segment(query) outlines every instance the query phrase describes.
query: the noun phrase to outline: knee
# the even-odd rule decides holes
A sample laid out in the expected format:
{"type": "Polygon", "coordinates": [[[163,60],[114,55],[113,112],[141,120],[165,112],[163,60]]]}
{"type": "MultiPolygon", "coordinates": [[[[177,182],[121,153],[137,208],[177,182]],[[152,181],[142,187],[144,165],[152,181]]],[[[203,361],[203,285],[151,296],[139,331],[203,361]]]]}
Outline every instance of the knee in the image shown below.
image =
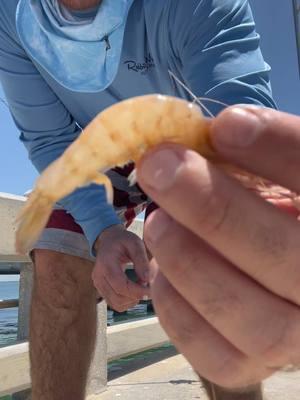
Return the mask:
{"type": "Polygon", "coordinates": [[[93,264],[90,262],[80,258],[48,250],[42,250],[38,249],[34,251],[34,295],[39,297],[40,300],[54,307],[65,308],[71,308],[78,307],[78,303],[84,298],[94,292],[91,276],[93,264]]]}

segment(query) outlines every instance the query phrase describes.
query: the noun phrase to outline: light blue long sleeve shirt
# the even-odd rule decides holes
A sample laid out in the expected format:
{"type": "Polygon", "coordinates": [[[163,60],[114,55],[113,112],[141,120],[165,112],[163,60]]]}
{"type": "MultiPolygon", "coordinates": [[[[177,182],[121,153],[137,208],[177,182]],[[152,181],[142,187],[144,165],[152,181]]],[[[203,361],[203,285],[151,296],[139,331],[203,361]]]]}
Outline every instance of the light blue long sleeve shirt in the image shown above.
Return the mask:
{"type": "MultiPolygon", "coordinates": [[[[251,10],[247,0],[135,0],[128,15],[120,64],[116,78],[107,90],[97,93],[81,93],[68,90],[55,81],[42,67],[31,60],[22,46],[16,30],[15,18],[18,0],[0,0],[0,80],[15,123],[20,132],[20,138],[27,149],[30,159],[40,173],[65,150],[77,137],[85,126],[103,109],[121,100],[134,96],[155,93],[177,96],[189,99],[188,93],[169,76],[169,69],[199,97],[209,97],[229,104],[248,103],[274,107],[269,80],[269,66],[264,62],[259,45],[259,36],[256,32],[251,10]]],[[[91,246],[99,234],[106,228],[120,222],[112,207],[106,203],[104,188],[95,184],[78,190],[60,202],[82,228],[91,246]]],[[[218,106],[209,104],[209,108],[216,114],[219,110],[218,106]]]]}

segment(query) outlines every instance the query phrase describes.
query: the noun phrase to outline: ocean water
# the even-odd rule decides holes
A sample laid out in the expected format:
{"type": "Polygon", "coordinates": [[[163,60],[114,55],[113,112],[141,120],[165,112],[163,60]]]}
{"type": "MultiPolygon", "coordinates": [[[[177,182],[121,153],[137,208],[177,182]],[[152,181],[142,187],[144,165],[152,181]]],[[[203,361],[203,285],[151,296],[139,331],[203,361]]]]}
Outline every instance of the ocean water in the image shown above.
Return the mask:
{"type": "MultiPolygon", "coordinates": [[[[8,309],[0,309],[0,347],[5,345],[12,344],[16,341],[17,333],[18,308],[12,308],[8,309]]],[[[19,281],[0,281],[0,299],[17,299],[19,296],[19,281]]]]}

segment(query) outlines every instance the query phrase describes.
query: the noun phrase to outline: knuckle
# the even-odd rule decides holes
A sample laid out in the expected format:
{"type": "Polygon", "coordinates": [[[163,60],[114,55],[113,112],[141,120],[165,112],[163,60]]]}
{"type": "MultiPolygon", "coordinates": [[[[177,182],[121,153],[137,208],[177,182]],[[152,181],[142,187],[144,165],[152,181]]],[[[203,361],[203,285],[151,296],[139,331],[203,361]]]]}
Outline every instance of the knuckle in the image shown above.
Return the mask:
{"type": "Polygon", "coordinates": [[[300,285],[300,274],[299,272],[300,270],[298,262],[293,267],[291,264],[291,269],[290,276],[294,278],[291,280],[290,285],[287,285],[286,293],[284,293],[284,297],[285,297],[291,300],[297,304],[300,304],[300,293],[299,289],[300,285]]]}
{"type": "Polygon", "coordinates": [[[113,282],[116,281],[116,275],[115,271],[106,264],[102,264],[102,265],[99,269],[99,273],[103,275],[109,282],[113,282]]]}
{"type": "MultiPolygon", "coordinates": [[[[243,313],[242,307],[243,303],[238,293],[234,290],[230,290],[224,287],[224,282],[213,279],[209,274],[207,279],[205,279],[206,275],[202,274],[203,282],[200,284],[205,284],[205,297],[201,291],[196,295],[195,299],[197,305],[201,306],[202,314],[205,316],[206,320],[213,324],[224,318],[231,319],[233,312],[238,315],[243,313]]],[[[198,249],[195,251],[189,251],[184,257],[180,265],[175,264],[176,268],[172,269],[173,278],[175,276],[178,282],[185,282],[186,277],[190,275],[189,271],[192,271],[199,266],[200,267],[203,263],[203,256],[198,242],[198,249]]]]}
{"type": "MultiPolygon", "coordinates": [[[[254,278],[260,280],[270,279],[273,274],[278,274],[278,269],[286,269],[286,264],[289,259],[289,254],[291,254],[292,250],[290,246],[290,241],[289,236],[284,229],[281,230],[271,224],[266,225],[259,222],[253,226],[254,229],[249,232],[249,242],[257,257],[263,257],[268,268],[261,268],[260,263],[253,271],[254,278]]],[[[286,294],[290,297],[290,292],[286,294]]]]}
{"type": "MultiPolygon", "coordinates": [[[[212,324],[216,324],[221,320],[230,320],[233,314],[241,314],[242,312],[241,302],[238,296],[233,293],[226,293],[222,287],[218,287],[219,292],[215,291],[215,289],[211,291],[211,294],[208,293],[205,299],[201,298],[201,302],[202,312],[206,319],[212,324]]],[[[213,285],[213,283],[210,284],[213,285]]]]}
{"type": "Polygon", "coordinates": [[[113,272],[111,266],[110,268],[111,263],[110,260],[107,260],[103,258],[104,259],[98,259],[96,263],[96,267],[95,269],[99,275],[100,274],[101,274],[108,277],[112,275],[113,277],[113,272]]]}
{"type": "Polygon", "coordinates": [[[223,226],[231,225],[239,220],[234,221],[234,214],[231,212],[233,208],[232,205],[233,200],[229,194],[223,194],[221,189],[214,193],[210,186],[207,188],[204,187],[202,192],[203,198],[201,202],[197,216],[197,225],[203,230],[208,234],[212,234],[221,230],[222,230],[223,226]]]}
{"type": "Polygon", "coordinates": [[[128,294],[128,292],[127,283],[125,279],[124,280],[118,276],[117,276],[111,271],[106,274],[105,273],[105,278],[109,285],[110,285],[117,295],[119,295],[123,296],[128,294]]]}
{"type": "Polygon", "coordinates": [[[160,305],[154,307],[158,313],[161,324],[165,329],[170,339],[173,343],[184,347],[187,346],[191,346],[197,339],[197,322],[193,319],[183,318],[185,319],[179,321],[175,314],[179,306],[179,304],[177,308],[177,301],[173,299],[174,301],[170,301],[162,306],[161,303],[156,303],[160,305]]]}
{"type": "Polygon", "coordinates": [[[160,242],[160,251],[163,252],[163,262],[159,263],[159,267],[168,277],[172,277],[173,280],[179,282],[186,282],[187,278],[195,269],[203,264],[203,255],[200,240],[181,228],[174,227],[174,229],[169,231],[167,227],[166,233],[167,241],[163,242],[164,238],[160,242]],[[169,251],[170,247],[172,247],[172,251],[169,251]]]}
{"type": "Polygon", "coordinates": [[[184,325],[180,325],[174,324],[174,319],[174,315],[172,315],[173,318],[171,318],[164,316],[163,320],[167,327],[168,325],[168,330],[169,336],[172,342],[179,344],[182,346],[191,345],[197,338],[197,334],[195,329],[195,325],[193,322],[185,323],[184,325]]]}
{"type": "Polygon", "coordinates": [[[128,290],[126,282],[122,282],[117,279],[113,280],[111,283],[112,287],[113,285],[114,291],[115,291],[117,295],[123,296],[127,296],[128,294],[128,290]]]}

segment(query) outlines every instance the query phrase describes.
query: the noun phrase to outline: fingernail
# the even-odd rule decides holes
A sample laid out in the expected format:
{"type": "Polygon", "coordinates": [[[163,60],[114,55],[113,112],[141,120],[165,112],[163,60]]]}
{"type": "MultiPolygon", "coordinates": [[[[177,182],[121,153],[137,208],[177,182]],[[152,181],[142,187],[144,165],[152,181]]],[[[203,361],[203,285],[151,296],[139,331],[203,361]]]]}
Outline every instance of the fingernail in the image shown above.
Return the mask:
{"type": "Polygon", "coordinates": [[[145,230],[145,236],[146,242],[151,245],[150,246],[157,243],[164,234],[165,234],[169,227],[172,222],[172,219],[164,212],[160,210],[156,212],[155,218],[150,215],[147,222],[145,230]]]}
{"type": "Polygon", "coordinates": [[[158,191],[166,190],[172,186],[176,178],[176,175],[181,165],[181,161],[179,157],[175,152],[168,149],[162,149],[148,156],[142,163],[140,167],[140,176],[145,183],[150,187],[158,191]]]}
{"type": "Polygon", "coordinates": [[[241,107],[237,107],[230,110],[230,120],[227,114],[223,130],[221,125],[217,125],[217,129],[213,129],[212,136],[213,145],[218,149],[222,150],[224,147],[239,148],[246,148],[255,142],[261,131],[262,122],[261,121],[257,114],[258,107],[248,107],[248,109],[241,107]]]}

